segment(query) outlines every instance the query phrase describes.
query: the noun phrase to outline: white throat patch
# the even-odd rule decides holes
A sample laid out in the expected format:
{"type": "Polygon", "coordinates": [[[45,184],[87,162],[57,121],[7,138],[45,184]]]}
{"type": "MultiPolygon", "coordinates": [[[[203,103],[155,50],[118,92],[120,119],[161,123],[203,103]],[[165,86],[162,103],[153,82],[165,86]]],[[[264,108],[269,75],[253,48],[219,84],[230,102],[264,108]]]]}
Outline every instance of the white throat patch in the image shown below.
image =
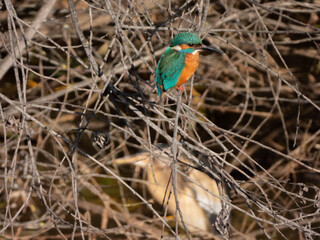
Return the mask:
{"type": "Polygon", "coordinates": [[[201,50],[197,49],[195,49],[192,53],[192,55],[194,55],[201,50]]]}

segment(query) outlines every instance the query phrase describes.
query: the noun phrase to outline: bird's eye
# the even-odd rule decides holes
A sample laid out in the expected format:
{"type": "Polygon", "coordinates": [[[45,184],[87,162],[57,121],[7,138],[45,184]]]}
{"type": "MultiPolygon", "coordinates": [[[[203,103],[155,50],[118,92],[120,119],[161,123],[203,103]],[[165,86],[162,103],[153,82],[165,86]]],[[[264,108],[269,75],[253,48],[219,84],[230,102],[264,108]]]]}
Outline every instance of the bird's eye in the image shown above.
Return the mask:
{"type": "Polygon", "coordinates": [[[187,45],[191,47],[195,44],[190,43],[187,45]]]}

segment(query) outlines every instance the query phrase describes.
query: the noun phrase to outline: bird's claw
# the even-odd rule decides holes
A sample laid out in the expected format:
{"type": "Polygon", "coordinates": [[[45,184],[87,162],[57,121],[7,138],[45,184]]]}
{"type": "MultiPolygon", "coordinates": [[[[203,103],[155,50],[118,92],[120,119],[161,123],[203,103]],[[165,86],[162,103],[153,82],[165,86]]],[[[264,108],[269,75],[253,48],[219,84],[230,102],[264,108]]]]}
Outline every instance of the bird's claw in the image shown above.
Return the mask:
{"type": "Polygon", "coordinates": [[[184,92],[184,90],[182,86],[175,86],[175,88],[179,91],[180,89],[183,94],[184,92]]]}

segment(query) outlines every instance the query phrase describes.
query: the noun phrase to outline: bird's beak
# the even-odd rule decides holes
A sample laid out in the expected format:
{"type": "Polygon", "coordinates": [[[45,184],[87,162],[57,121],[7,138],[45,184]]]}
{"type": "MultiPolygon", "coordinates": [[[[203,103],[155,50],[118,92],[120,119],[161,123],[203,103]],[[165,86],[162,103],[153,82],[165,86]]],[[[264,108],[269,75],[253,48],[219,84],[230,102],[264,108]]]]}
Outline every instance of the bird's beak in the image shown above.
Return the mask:
{"type": "Polygon", "coordinates": [[[215,52],[221,55],[223,55],[223,52],[220,50],[216,48],[211,47],[204,45],[201,46],[196,49],[200,51],[211,52],[215,52]]]}

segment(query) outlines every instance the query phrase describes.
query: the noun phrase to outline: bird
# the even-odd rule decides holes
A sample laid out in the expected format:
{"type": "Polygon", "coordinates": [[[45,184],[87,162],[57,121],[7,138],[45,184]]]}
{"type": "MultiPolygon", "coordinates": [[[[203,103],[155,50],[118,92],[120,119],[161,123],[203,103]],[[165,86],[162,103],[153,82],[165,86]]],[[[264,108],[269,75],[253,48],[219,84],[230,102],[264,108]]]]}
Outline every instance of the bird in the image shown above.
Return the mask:
{"type": "Polygon", "coordinates": [[[222,55],[223,53],[216,48],[209,47],[204,45],[200,37],[193,33],[189,32],[179,32],[173,39],[169,47],[165,51],[161,57],[157,65],[154,78],[158,93],[161,96],[164,92],[173,87],[184,92],[182,85],[188,80],[189,80],[196,70],[199,64],[199,52],[206,51],[212,52],[216,52],[222,55]]]}
{"type": "MultiPolygon", "coordinates": [[[[222,209],[222,203],[220,198],[228,195],[224,189],[221,197],[216,181],[203,172],[190,167],[191,161],[186,155],[182,154],[179,159],[180,163],[178,167],[177,182],[177,188],[179,205],[182,213],[183,219],[189,231],[195,234],[213,233],[214,230],[212,226],[213,222],[219,214],[222,209]]],[[[116,159],[115,163],[119,165],[134,163],[135,166],[142,168],[146,171],[147,189],[155,201],[160,204],[168,204],[168,213],[174,215],[176,211],[176,205],[175,198],[172,193],[169,193],[172,185],[171,178],[170,164],[172,159],[170,157],[170,148],[163,147],[159,150],[154,150],[152,153],[153,164],[151,166],[151,156],[150,152],[144,152],[116,159]]]]}

